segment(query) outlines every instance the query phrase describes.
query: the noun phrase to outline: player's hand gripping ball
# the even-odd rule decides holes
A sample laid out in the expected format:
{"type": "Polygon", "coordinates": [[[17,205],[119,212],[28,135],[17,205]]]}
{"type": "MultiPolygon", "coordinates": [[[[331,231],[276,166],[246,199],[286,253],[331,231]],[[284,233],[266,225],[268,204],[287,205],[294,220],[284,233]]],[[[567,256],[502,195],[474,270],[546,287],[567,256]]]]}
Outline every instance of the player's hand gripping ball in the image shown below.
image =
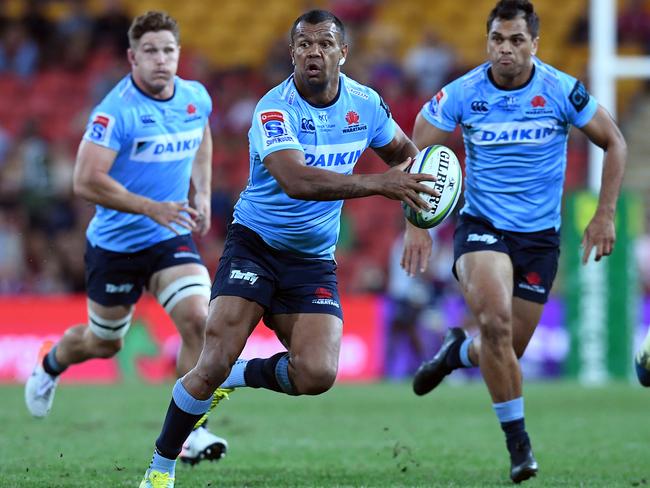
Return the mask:
{"type": "Polygon", "coordinates": [[[403,205],[406,218],[415,226],[426,229],[434,227],[442,223],[447,216],[451,214],[459,199],[462,188],[462,171],[458,159],[452,150],[442,145],[435,145],[424,148],[416,157],[409,170],[412,174],[423,173],[436,175],[437,181],[426,181],[420,182],[439,191],[441,197],[436,197],[420,192],[420,197],[429,203],[432,209],[428,211],[424,210],[416,211],[404,204],[403,205]]]}

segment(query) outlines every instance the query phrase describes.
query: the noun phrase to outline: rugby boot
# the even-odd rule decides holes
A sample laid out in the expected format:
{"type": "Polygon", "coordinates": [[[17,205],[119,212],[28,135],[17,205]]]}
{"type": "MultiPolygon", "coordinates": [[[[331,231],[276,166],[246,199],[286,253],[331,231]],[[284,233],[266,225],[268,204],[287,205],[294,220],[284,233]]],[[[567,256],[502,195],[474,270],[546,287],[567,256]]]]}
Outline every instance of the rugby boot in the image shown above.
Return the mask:
{"type": "Polygon", "coordinates": [[[530,443],[527,439],[526,440],[520,441],[509,447],[511,461],[510,476],[513,483],[518,484],[536,475],[538,471],[538,465],[534,457],[530,443]]]}
{"type": "Polygon", "coordinates": [[[645,387],[650,387],[650,354],[642,349],[638,353],[635,358],[635,368],[638,380],[641,385],[645,387]]]}
{"type": "Polygon", "coordinates": [[[466,332],[460,328],[450,328],[445,335],[443,341],[439,350],[432,360],[422,363],[414,375],[413,384],[413,390],[416,395],[424,395],[428,393],[438,386],[445,376],[454,370],[447,365],[447,357],[453,345],[463,342],[467,337],[466,332]]]}
{"type": "Polygon", "coordinates": [[[48,374],[43,368],[42,364],[43,358],[49,351],[54,343],[48,341],[42,345],[35,368],[26,383],[24,393],[25,401],[27,408],[33,417],[42,418],[48,415],[52,406],[59,377],[54,377],[48,374]]]}
{"type": "Polygon", "coordinates": [[[226,440],[208,431],[204,425],[192,431],[183,445],[180,455],[180,460],[191,465],[194,465],[204,460],[217,461],[226,455],[228,444],[226,440]]]}
{"type": "Polygon", "coordinates": [[[157,471],[152,469],[148,469],[145,474],[144,477],[139,486],[139,488],[173,488],[174,484],[175,478],[168,473],[164,472],[157,471]]]}

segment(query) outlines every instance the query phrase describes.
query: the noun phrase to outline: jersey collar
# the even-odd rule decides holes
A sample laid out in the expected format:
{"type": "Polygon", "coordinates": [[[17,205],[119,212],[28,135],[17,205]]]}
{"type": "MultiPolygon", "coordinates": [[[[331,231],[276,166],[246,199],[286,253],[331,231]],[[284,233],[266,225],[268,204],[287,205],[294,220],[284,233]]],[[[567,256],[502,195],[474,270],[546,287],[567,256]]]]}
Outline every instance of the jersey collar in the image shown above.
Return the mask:
{"type": "Polygon", "coordinates": [[[165,99],[158,99],[151,96],[142,90],[137,84],[133,78],[133,77],[130,73],[129,78],[131,83],[136,89],[136,90],[144,96],[154,101],[159,102],[167,102],[173,99],[176,93],[176,89],[177,85],[176,81],[176,77],[175,76],[174,83],[174,90],[172,94],[169,98],[165,99]]]}
{"type": "Polygon", "coordinates": [[[496,83],[494,79],[492,74],[492,70],[490,66],[488,66],[487,71],[487,76],[490,82],[493,86],[499,90],[504,91],[514,91],[522,89],[529,85],[533,79],[536,72],[536,66],[534,62],[533,64],[530,76],[524,84],[517,87],[511,88],[506,88],[501,86],[496,83]]]}
{"type": "Polygon", "coordinates": [[[343,83],[343,76],[339,75],[339,79],[338,90],[336,96],[328,103],[323,105],[319,105],[313,104],[300,95],[294,79],[293,73],[290,77],[290,80],[299,96],[304,102],[313,107],[319,109],[327,108],[334,105],[338,101],[340,97],[341,92],[343,83]]]}

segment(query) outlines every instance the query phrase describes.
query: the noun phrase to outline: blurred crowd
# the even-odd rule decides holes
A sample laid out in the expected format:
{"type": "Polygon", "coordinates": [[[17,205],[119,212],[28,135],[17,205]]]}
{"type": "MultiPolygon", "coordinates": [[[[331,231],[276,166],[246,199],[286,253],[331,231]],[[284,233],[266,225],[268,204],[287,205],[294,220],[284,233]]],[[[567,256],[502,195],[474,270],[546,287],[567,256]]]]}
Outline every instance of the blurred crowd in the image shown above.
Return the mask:
{"type": "MultiPolygon", "coordinates": [[[[127,31],[132,19],[118,0],[104,0],[102,12],[91,14],[84,0],[69,0],[69,14],[57,21],[46,15],[47,0],[27,0],[22,17],[8,17],[0,4],[0,207],[0,294],[80,292],[84,287],[84,266],[85,228],[95,209],[88,203],[73,196],[71,186],[75,154],[91,109],[130,68],[126,63],[127,31]]],[[[234,203],[245,185],[248,172],[247,133],[256,102],[270,88],[285,79],[292,70],[288,53],[288,33],[269,46],[263,66],[217,69],[200,53],[183,48],[179,76],[204,82],[213,99],[214,109],[210,122],[214,141],[212,231],[197,242],[211,273],[215,270],[234,203]]],[[[405,53],[397,52],[396,33],[373,22],[377,0],[332,0],[325,6],[338,15],[349,28],[351,51],[343,71],[351,77],[378,90],[392,110],[393,116],[408,135],[411,131],[419,108],[442,86],[471,67],[460,65],[452,47],[444,43],[432,29],[422,32],[420,41],[405,53]]],[[[344,207],[338,257],[342,292],[385,292],[389,281],[389,255],[404,225],[400,204],[377,197],[348,201],[344,207]]],[[[578,138],[570,142],[568,187],[581,187],[585,182],[586,142],[578,138]]],[[[377,172],[386,170],[380,160],[367,152],[357,166],[358,172],[377,172]]],[[[457,135],[450,144],[462,158],[461,138],[457,135]]],[[[440,245],[450,247],[449,238],[440,245]]]]}

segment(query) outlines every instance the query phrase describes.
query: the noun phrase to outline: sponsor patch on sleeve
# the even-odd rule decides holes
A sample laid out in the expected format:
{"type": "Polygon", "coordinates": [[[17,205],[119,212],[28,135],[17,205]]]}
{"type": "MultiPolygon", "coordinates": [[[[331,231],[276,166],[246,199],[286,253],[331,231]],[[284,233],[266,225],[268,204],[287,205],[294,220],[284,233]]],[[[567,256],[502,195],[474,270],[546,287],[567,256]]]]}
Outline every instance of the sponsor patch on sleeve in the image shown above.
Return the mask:
{"type": "Polygon", "coordinates": [[[260,122],[264,133],[265,141],[265,145],[268,146],[275,144],[294,141],[294,137],[290,134],[286,124],[287,116],[283,111],[277,110],[267,110],[265,111],[259,112],[260,122]]]}
{"type": "Polygon", "coordinates": [[[115,124],[115,117],[105,113],[96,113],[94,116],[86,134],[89,139],[96,142],[108,143],[115,124]]]}
{"type": "Polygon", "coordinates": [[[585,86],[581,81],[577,80],[572,90],[569,95],[570,102],[573,106],[578,113],[585,108],[590,100],[590,96],[585,86]]]}
{"type": "Polygon", "coordinates": [[[436,94],[429,102],[428,107],[429,111],[434,115],[436,115],[439,109],[439,106],[441,101],[445,95],[444,91],[440,89],[436,94]]]}

